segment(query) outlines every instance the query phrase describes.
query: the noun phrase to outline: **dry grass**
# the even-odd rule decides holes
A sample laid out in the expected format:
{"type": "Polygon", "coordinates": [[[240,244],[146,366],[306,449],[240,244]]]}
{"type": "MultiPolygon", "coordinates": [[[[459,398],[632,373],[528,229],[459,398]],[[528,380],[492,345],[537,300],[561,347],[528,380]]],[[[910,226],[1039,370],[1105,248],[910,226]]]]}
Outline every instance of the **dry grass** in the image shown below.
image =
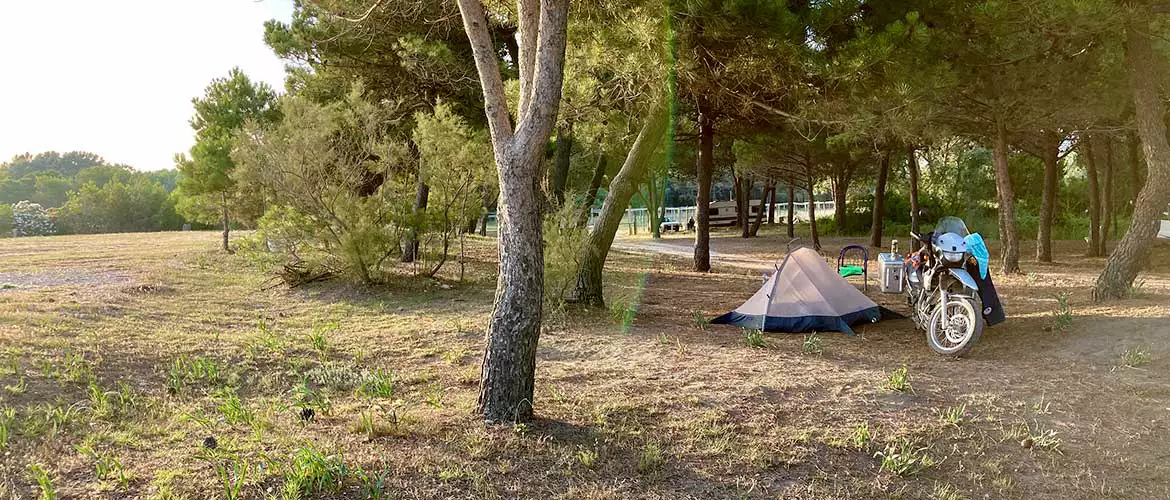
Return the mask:
{"type": "MultiPolygon", "coordinates": [[[[0,498],[33,496],[46,478],[59,497],[145,497],[149,498],[268,497],[295,490],[305,497],[552,497],[569,498],[790,497],[1018,498],[1163,497],[1170,496],[1166,399],[1170,394],[1164,335],[1170,328],[1170,273],[1146,274],[1141,298],[1092,305],[1086,290],[1103,260],[1074,257],[1074,243],[1058,245],[1060,266],[1025,264],[1032,276],[995,277],[1012,319],[986,332],[972,356],[956,361],[934,356],[906,320],[869,325],[856,337],[818,334],[820,355],[806,355],[805,336],[766,335],[769,349],[749,348],[738,329],[695,326],[694,310],[713,316],[739,304],[760,284],[750,262],[778,258],[784,246],[779,235],[749,241],[717,236],[715,250],[742,259],[707,276],[688,272],[686,259],[645,253],[616,253],[609,269],[609,298],[624,312],[569,313],[546,326],[539,352],[536,422],[512,427],[485,427],[473,416],[482,334],[494,288],[494,242],[471,239],[466,281],[459,283],[454,265],[442,283],[410,277],[406,267],[386,286],[359,289],[329,282],[299,290],[259,291],[267,275],[255,259],[217,254],[213,232],[0,240],[0,299],[0,420],[9,435],[0,453],[0,498]],[[1067,292],[1073,320],[1063,332],[1051,329],[1056,291],[1067,292]],[[882,389],[888,373],[905,365],[913,382],[913,393],[882,389]],[[1135,345],[1150,351],[1141,369],[1118,368],[1123,352],[1135,345]]],[[[870,294],[885,306],[900,309],[900,298],[870,294]]],[[[1159,248],[1154,268],[1166,270],[1170,255],[1159,248]]]]}

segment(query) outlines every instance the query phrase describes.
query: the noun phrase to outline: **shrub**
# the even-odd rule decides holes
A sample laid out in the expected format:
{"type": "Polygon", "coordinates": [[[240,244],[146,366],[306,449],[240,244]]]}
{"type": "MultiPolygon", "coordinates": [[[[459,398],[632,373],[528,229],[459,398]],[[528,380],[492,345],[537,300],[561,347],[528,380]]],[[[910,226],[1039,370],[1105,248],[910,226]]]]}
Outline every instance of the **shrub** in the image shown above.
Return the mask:
{"type": "Polygon", "coordinates": [[[274,127],[250,126],[238,136],[233,158],[238,165],[232,176],[242,188],[265,192],[270,200],[269,208],[260,221],[260,228],[279,249],[291,249],[292,259],[316,261],[333,270],[367,282],[379,281],[378,271],[384,260],[396,251],[401,224],[409,212],[415,184],[414,173],[389,170],[387,165],[411,161],[404,144],[383,140],[379,132],[382,118],[377,108],[361,99],[359,93],[353,93],[343,102],[324,106],[296,96],[285,97],[281,102],[284,119],[274,127]]]}
{"type": "Polygon", "coordinates": [[[14,236],[41,236],[53,234],[55,230],[55,226],[46,209],[39,204],[21,200],[12,206],[12,225],[14,236]]]}
{"type": "Polygon", "coordinates": [[[565,202],[558,210],[547,215],[544,222],[544,292],[546,306],[555,310],[560,309],[575,286],[578,272],[580,250],[587,236],[586,228],[577,224],[583,207],[571,201],[580,197],[568,195],[565,202]]]}

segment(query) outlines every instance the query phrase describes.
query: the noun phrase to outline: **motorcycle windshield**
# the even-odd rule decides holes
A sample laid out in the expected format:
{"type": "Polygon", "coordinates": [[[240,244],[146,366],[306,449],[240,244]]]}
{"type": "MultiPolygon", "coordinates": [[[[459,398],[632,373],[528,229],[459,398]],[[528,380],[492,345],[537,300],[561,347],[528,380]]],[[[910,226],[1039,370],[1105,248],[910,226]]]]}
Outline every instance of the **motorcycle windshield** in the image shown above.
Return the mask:
{"type": "Polygon", "coordinates": [[[947,233],[954,233],[964,238],[970,234],[962,219],[952,216],[948,216],[940,219],[936,225],[933,234],[934,240],[947,233]]]}

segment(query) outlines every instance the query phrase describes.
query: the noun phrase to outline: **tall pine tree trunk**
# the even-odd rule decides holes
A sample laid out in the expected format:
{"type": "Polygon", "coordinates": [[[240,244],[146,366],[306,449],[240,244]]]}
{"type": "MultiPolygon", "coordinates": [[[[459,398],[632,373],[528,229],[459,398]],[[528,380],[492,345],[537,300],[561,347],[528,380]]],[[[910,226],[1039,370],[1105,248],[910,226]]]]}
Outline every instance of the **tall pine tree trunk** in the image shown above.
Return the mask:
{"type": "MultiPolygon", "coordinates": [[[[915,148],[912,144],[908,144],[906,152],[907,156],[907,163],[909,175],[909,187],[911,231],[917,234],[921,234],[919,223],[919,165],[916,156],[915,148]]],[[[921,242],[915,241],[912,242],[912,248],[916,250],[922,246],[921,242]]]]}
{"type": "Polygon", "coordinates": [[[815,181],[811,164],[806,167],[807,179],[808,207],[810,230],[810,236],[813,243],[813,248],[818,251],[821,250],[821,246],[816,222],[815,199],[814,191],[815,181]]]}
{"type": "Polygon", "coordinates": [[[750,231],[748,235],[750,237],[756,237],[764,219],[765,208],[766,210],[765,204],[767,201],[768,194],[773,187],[774,186],[766,184],[761,199],[761,203],[760,205],[754,221],[751,225],[750,231]]]}
{"type": "Polygon", "coordinates": [[[1102,201],[1101,229],[1100,233],[1101,241],[1100,247],[1102,254],[1108,253],[1108,242],[1115,228],[1114,213],[1114,198],[1113,194],[1114,188],[1114,167],[1112,143],[1112,137],[1106,135],[1104,147],[1105,163],[1102,201]]]}
{"type": "Polygon", "coordinates": [[[707,272],[711,270],[710,255],[710,208],[712,176],[714,167],[713,158],[714,121],[709,104],[701,100],[698,109],[699,144],[696,164],[697,184],[696,207],[696,227],[694,251],[694,270],[700,272],[707,272]]]}
{"type": "Polygon", "coordinates": [[[794,211],[795,195],[795,179],[790,176],[788,181],[787,192],[788,197],[787,210],[787,238],[795,238],[794,222],[795,223],[794,211]]]}
{"type": "Polygon", "coordinates": [[[231,251],[229,244],[230,222],[227,195],[227,191],[221,192],[222,214],[222,250],[230,253],[231,251]]]}
{"type": "Polygon", "coordinates": [[[1098,162],[1093,146],[1093,136],[1086,136],[1083,142],[1090,206],[1089,211],[1090,225],[1089,244],[1087,256],[1096,257],[1103,255],[1101,246],[1100,227],[1101,202],[1098,178],[1098,162]]]}
{"type": "Polygon", "coordinates": [[[834,220],[836,227],[836,235],[841,236],[846,235],[847,225],[847,215],[846,196],[849,184],[847,179],[841,178],[833,183],[834,213],[834,220]]]}
{"type": "Polygon", "coordinates": [[[1140,141],[1135,133],[1131,132],[1127,133],[1128,162],[1130,181],[1130,214],[1135,206],[1136,207],[1138,195],[1142,188],[1141,169],[1142,158],[1140,152],[1140,141]]]}
{"type": "Polygon", "coordinates": [[[1059,152],[1060,138],[1053,135],[1054,140],[1044,141],[1042,159],[1044,163],[1043,183],[1037,239],[1037,261],[1047,263],[1052,262],[1052,228],[1058,191],[1059,165],[1059,152]]]}
{"type": "Polygon", "coordinates": [[[1002,273],[1007,274],[1016,274],[1020,272],[1019,259],[1019,245],[1014,202],[1014,194],[1011,183],[1008,166],[1008,147],[1006,126],[1001,118],[997,119],[995,143],[993,154],[997,193],[998,194],[1001,232],[1000,237],[1002,248],[1002,273]]]}
{"type": "MultiPolygon", "coordinates": [[[[748,211],[749,204],[747,199],[750,195],[745,193],[745,184],[749,182],[747,174],[737,174],[733,167],[732,173],[733,175],[733,195],[736,207],[736,218],[735,227],[746,228],[749,214],[748,211]]],[[[750,184],[748,184],[748,190],[750,190],[750,184]]]]}
{"type": "Polygon", "coordinates": [[[878,174],[875,188],[874,201],[872,212],[870,243],[871,247],[881,248],[883,239],[884,201],[887,181],[890,165],[890,154],[887,150],[880,159],[878,174]]]}
{"type": "Polygon", "coordinates": [[[648,117],[626,157],[621,169],[609,184],[608,191],[599,216],[582,247],[579,260],[578,274],[575,292],[577,302],[591,306],[603,306],[603,270],[606,259],[631,198],[637,191],[638,182],[643,178],[652,163],[651,159],[662,142],[669,119],[669,106],[661,103],[648,117]]]}
{"type": "MultiPolygon", "coordinates": [[[[415,261],[419,250],[419,235],[417,229],[413,228],[407,232],[402,244],[402,253],[401,262],[406,263],[410,263],[415,261]]],[[[416,222],[421,221],[422,217],[422,213],[426,211],[429,195],[429,186],[421,179],[421,169],[417,183],[416,192],[416,196],[413,208],[416,220],[416,222]]]]}
{"type": "Polygon", "coordinates": [[[573,141],[573,125],[571,121],[566,124],[558,127],[555,145],[555,160],[550,183],[553,197],[558,207],[563,206],[565,199],[565,192],[567,184],[573,141]]]}
{"type": "Polygon", "coordinates": [[[775,214],[776,192],[776,180],[770,180],[769,183],[770,188],[767,194],[768,202],[768,225],[775,225],[775,214]]]}
{"type": "MultiPolygon", "coordinates": [[[[742,220],[741,231],[741,237],[746,238],[751,237],[751,218],[752,212],[751,193],[754,187],[754,183],[750,174],[742,176],[742,185],[739,190],[741,198],[740,204],[743,208],[739,212],[738,218],[742,220]]],[[[760,208],[762,211],[762,204],[760,208]]]]}
{"type": "Polygon", "coordinates": [[[1127,28],[1125,61],[1136,111],[1136,118],[1148,171],[1145,184],[1138,196],[1130,227],[1109,257],[1104,270],[1097,280],[1093,295],[1096,300],[1126,296],[1137,275],[1147,263],[1150,251],[1158,232],[1160,216],[1170,202],[1170,146],[1164,121],[1165,109],[1159,90],[1162,79],[1160,68],[1163,63],[1150,38],[1150,13],[1139,13],[1127,28]]]}
{"type": "Polygon", "coordinates": [[[569,0],[518,0],[518,39],[519,99],[516,107],[517,127],[513,128],[497,54],[481,0],[458,0],[458,5],[474,57],[481,85],[500,187],[498,218],[499,273],[482,366],[477,412],[488,422],[525,421],[532,418],[536,353],[541,325],[543,298],[543,273],[542,204],[539,185],[541,156],[553,128],[561,99],[569,0]]]}

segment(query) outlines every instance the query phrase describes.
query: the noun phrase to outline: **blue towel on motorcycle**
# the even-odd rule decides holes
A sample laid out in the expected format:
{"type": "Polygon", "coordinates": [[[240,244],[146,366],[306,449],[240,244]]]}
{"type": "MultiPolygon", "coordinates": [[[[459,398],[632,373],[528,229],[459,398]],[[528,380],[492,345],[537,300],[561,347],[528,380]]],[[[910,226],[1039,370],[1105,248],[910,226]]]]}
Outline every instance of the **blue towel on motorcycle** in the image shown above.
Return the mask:
{"type": "Polygon", "coordinates": [[[968,250],[976,260],[978,264],[981,279],[986,279],[988,275],[990,258],[989,251],[981,235],[977,233],[971,233],[964,238],[967,244],[968,250]]]}

